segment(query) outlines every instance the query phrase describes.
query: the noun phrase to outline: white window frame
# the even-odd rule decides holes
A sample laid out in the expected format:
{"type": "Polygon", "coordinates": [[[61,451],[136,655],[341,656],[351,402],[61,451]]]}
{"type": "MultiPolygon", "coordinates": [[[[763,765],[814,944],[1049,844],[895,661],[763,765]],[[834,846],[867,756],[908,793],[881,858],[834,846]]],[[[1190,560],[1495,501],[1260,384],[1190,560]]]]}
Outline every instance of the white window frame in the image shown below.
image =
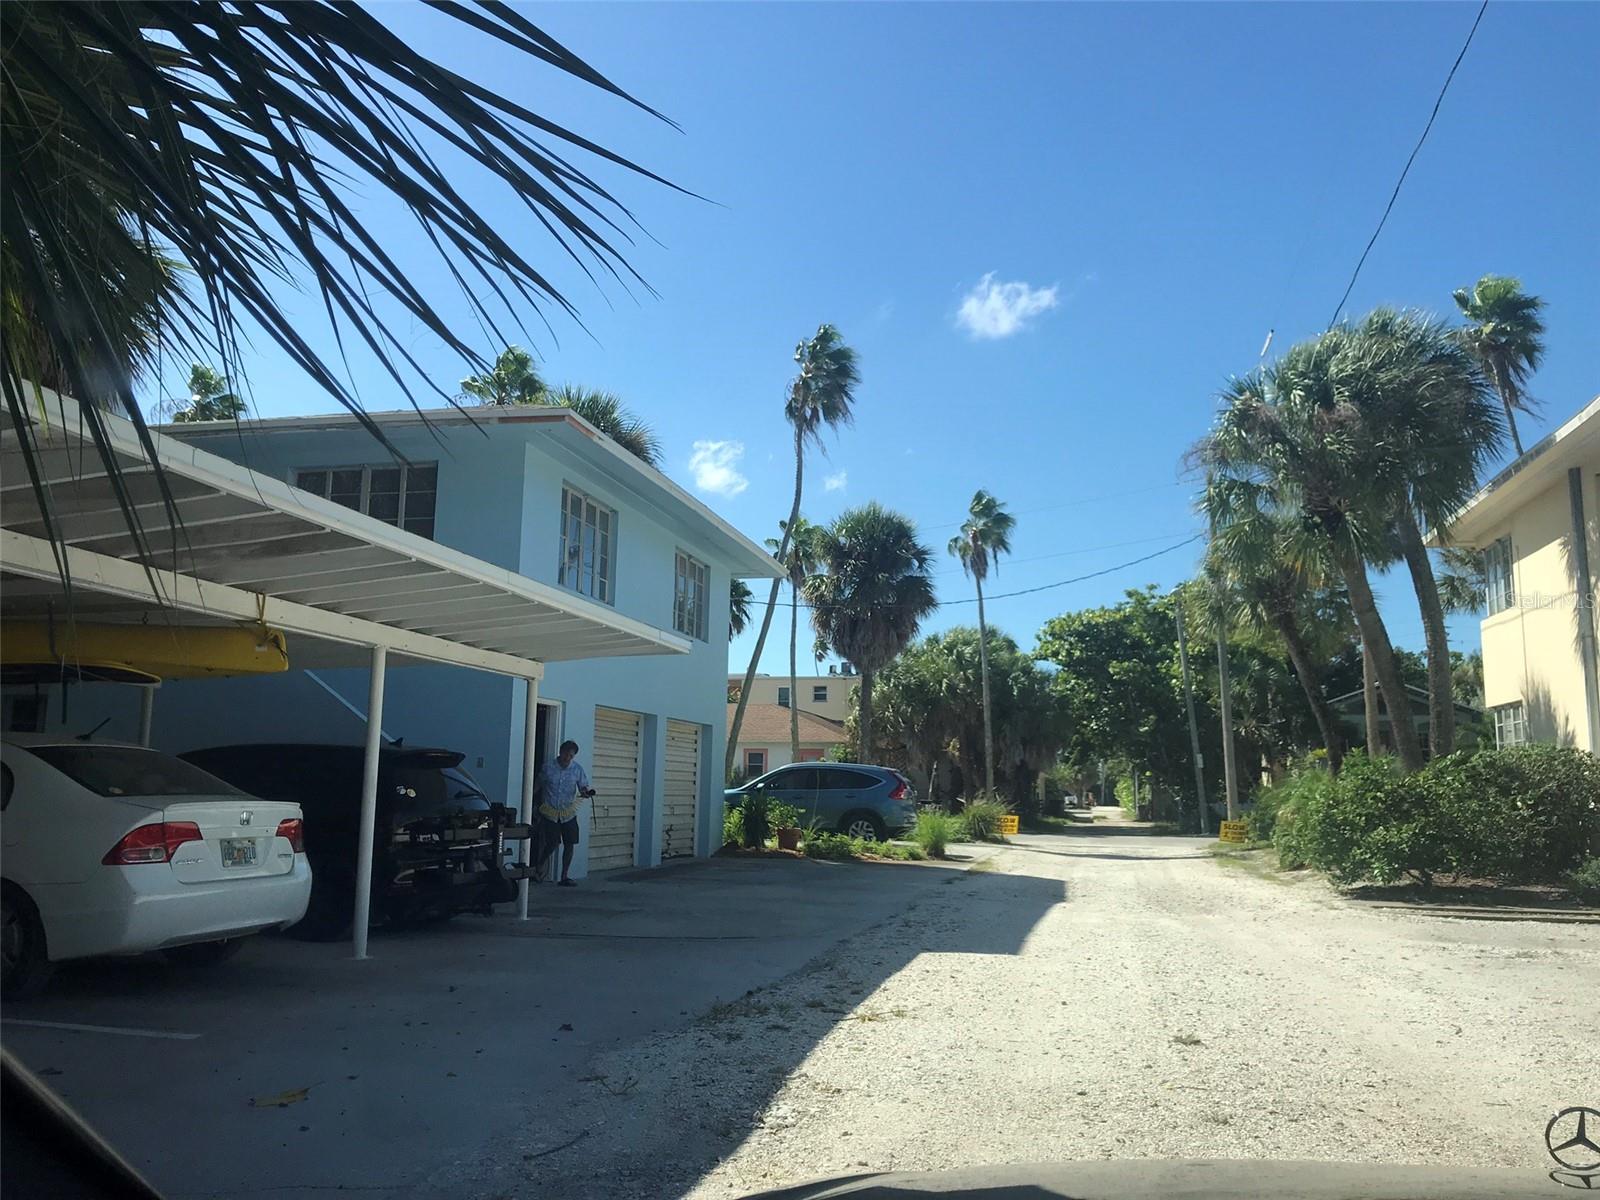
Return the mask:
{"type": "Polygon", "coordinates": [[[822,685],[813,685],[812,689],[813,693],[813,703],[818,704],[828,703],[828,686],[824,684],[822,685]]]}
{"type": "Polygon", "coordinates": [[[619,520],[616,510],[580,488],[564,482],[561,495],[560,530],[557,581],[562,586],[608,605],[615,605],[615,568],[617,553],[619,520]],[[574,497],[580,502],[579,542],[575,555],[569,544],[571,529],[570,520],[574,497]],[[587,566],[591,586],[583,587],[584,563],[584,532],[593,530],[592,560],[587,566]],[[569,564],[575,556],[576,564],[569,573],[569,564]],[[604,528],[599,518],[605,515],[604,528]]]}
{"type": "Polygon", "coordinates": [[[327,466],[300,466],[291,469],[289,481],[290,485],[331,500],[332,476],[334,472],[361,471],[360,505],[352,510],[370,516],[371,478],[373,471],[396,470],[400,471],[397,514],[393,523],[382,517],[373,518],[403,530],[407,529],[407,500],[411,492],[409,485],[412,471],[430,469],[434,472],[434,485],[432,489],[417,489],[415,494],[423,494],[424,490],[431,491],[434,498],[433,512],[426,518],[430,523],[429,532],[423,533],[417,530],[407,530],[434,541],[437,524],[438,501],[438,461],[410,463],[346,464],[327,466]],[[310,474],[322,474],[327,477],[325,490],[319,493],[302,485],[301,477],[310,474]]]}
{"type": "Polygon", "coordinates": [[[1496,748],[1500,749],[1529,744],[1525,703],[1519,701],[1509,704],[1495,706],[1492,710],[1496,748]]]}
{"type": "Polygon", "coordinates": [[[673,619],[673,628],[678,632],[702,641],[708,641],[710,574],[709,566],[679,547],[675,552],[673,619]],[[698,604],[693,593],[698,588],[698,604]]]}
{"type": "Polygon", "coordinates": [[[1483,550],[1485,581],[1485,594],[1487,614],[1491,616],[1513,607],[1516,602],[1511,538],[1501,537],[1483,550]]]}

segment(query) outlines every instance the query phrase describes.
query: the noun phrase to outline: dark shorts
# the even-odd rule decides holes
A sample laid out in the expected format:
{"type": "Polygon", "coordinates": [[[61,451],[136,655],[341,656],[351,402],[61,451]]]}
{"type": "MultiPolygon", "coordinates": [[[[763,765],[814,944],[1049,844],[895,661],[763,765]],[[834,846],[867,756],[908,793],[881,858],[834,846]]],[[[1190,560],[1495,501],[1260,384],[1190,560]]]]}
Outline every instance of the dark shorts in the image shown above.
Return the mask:
{"type": "Polygon", "coordinates": [[[576,846],[579,841],[579,821],[575,818],[564,821],[555,821],[545,817],[540,817],[541,838],[544,845],[552,848],[558,843],[564,846],[576,846]]]}

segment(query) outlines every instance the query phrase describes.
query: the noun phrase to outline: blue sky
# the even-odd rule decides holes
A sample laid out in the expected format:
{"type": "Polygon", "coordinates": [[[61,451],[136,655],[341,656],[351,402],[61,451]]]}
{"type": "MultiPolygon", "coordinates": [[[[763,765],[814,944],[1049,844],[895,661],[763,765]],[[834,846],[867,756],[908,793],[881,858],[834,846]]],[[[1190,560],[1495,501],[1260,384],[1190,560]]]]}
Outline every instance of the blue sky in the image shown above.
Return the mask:
{"type": "MultiPolygon", "coordinates": [[[[631,259],[659,295],[596,289],[563,263],[514,199],[485,190],[481,205],[570,291],[588,329],[552,317],[555,335],[534,339],[547,378],[614,389],[662,434],[669,473],[758,540],[787,512],[793,472],[780,406],[795,343],[823,321],[837,323],[863,360],[856,423],[808,461],[807,516],[821,520],[871,498],[907,512],[936,549],[940,597],[964,601],[971,587],[943,551],[975,487],[989,487],[1019,516],[1012,558],[1002,563],[995,591],[1039,586],[1160,550],[1199,529],[1178,459],[1206,426],[1221,381],[1252,366],[1269,328],[1278,349],[1325,326],[1477,10],[1474,4],[1414,5],[558,5],[524,9],[555,36],[682,126],[681,133],[607,96],[560,80],[411,4],[379,6],[381,19],[450,64],[636,159],[713,202],[695,200],[614,171],[600,172],[649,229],[631,259]]],[[[1600,6],[1492,3],[1346,312],[1391,302],[1453,311],[1449,292],[1487,272],[1516,274],[1548,300],[1549,354],[1533,386],[1545,416],[1523,424],[1527,443],[1596,394],[1600,368],[1600,244],[1595,231],[1600,113],[1592,92],[1600,6]]],[[[1137,567],[989,606],[990,619],[1027,646],[1050,615],[1115,600],[1127,586],[1176,583],[1192,569],[1198,547],[1186,547],[1137,567]]],[[[358,191],[351,201],[391,236],[417,281],[467,327],[466,309],[391,199],[358,191]]],[[[279,356],[258,345],[248,384],[261,415],[322,411],[331,405],[279,356]]],[[[1380,587],[1396,642],[1421,649],[1410,590],[1393,579],[1380,587]]],[[[400,396],[372,363],[354,357],[351,372],[369,408],[400,407],[400,396]]],[[[419,334],[411,349],[446,387],[463,369],[430,335],[419,334]]],[[[786,636],[773,635],[762,667],[786,670],[786,636]]],[[[972,604],[943,608],[928,628],[972,620],[972,604]]],[[[1457,622],[1457,643],[1476,645],[1476,620],[1457,622]]],[[[317,304],[294,295],[288,301],[314,327],[317,304]]],[[[742,669],[754,640],[747,634],[729,656],[742,669]]]]}

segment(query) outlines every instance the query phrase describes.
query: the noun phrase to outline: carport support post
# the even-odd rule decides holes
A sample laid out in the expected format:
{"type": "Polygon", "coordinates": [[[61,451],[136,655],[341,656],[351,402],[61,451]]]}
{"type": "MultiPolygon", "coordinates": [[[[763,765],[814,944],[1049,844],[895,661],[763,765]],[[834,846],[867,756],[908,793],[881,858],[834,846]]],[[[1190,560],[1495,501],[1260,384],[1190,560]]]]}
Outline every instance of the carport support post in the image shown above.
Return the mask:
{"type": "Polygon", "coordinates": [[[150,747],[152,738],[154,704],[157,685],[147,685],[141,687],[138,739],[138,744],[144,747],[150,747]]]}
{"type": "Polygon", "coordinates": [[[367,959],[376,815],[387,648],[376,644],[371,651],[370,677],[359,830],[353,942],[355,960],[367,959]]]}
{"type": "MultiPolygon", "coordinates": [[[[533,797],[537,742],[538,681],[532,677],[525,679],[526,706],[523,756],[523,767],[519,805],[519,823],[530,827],[533,820],[533,797]]],[[[530,880],[525,874],[518,882],[518,920],[528,920],[530,880]]],[[[520,857],[525,868],[533,865],[536,839],[532,837],[522,842],[523,848],[520,857]]]]}

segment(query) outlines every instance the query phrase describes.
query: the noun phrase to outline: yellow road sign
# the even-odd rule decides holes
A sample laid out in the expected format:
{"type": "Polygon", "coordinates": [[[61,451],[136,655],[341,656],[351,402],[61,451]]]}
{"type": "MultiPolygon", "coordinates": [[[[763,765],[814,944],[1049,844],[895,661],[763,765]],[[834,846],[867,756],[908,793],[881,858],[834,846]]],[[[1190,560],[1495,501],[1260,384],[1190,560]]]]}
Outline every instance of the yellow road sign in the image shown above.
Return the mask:
{"type": "Polygon", "coordinates": [[[1228,843],[1244,844],[1249,841],[1246,821],[1224,821],[1220,823],[1219,840],[1228,843]]]}

